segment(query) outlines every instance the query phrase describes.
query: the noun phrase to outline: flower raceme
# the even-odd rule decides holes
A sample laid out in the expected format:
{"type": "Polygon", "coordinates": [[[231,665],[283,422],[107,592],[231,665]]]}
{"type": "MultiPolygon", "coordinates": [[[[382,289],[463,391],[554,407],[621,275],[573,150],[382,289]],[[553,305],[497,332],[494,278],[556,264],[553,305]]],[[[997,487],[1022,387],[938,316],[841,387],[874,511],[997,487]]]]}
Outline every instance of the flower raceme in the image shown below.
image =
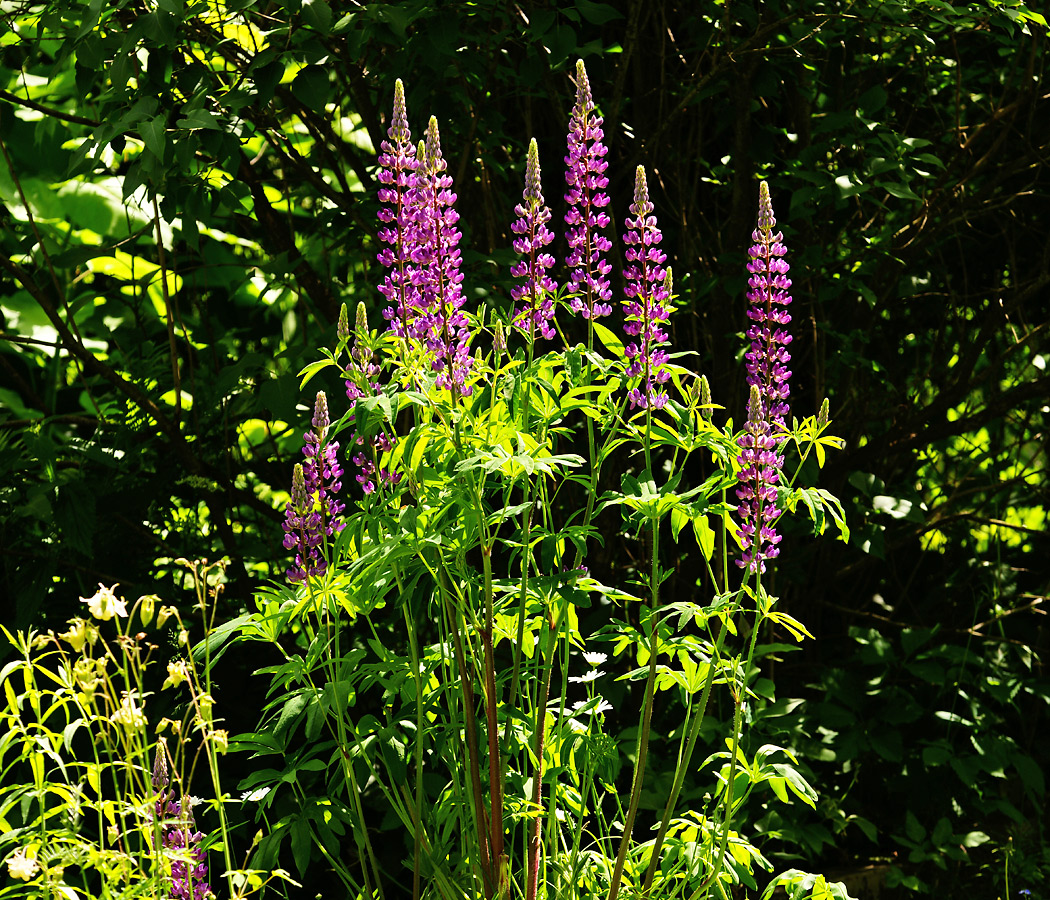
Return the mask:
{"type": "Polygon", "coordinates": [[[746,295],[750,305],[747,313],[751,323],[746,335],[751,342],[746,358],[748,384],[758,386],[767,421],[776,427],[784,428],[788,405],[790,371],[785,367],[791,358],[786,349],[792,338],[784,327],[792,321],[787,309],[792,300],[788,292],[792,283],[786,276],[790,268],[785,259],[786,249],[782,242],[782,233],[773,231],[776,224],[767,183],[763,181],[759,187],[759,203],[758,226],[752,235],[753,245],[749,250],[749,289],[746,295]]]}
{"type": "Polygon", "coordinates": [[[457,226],[459,216],[454,207],[457,196],[452,190],[452,178],[445,173],[447,165],[442,155],[437,120],[433,116],[428,126],[424,152],[417,169],[416,220],[416,235],[412,253],[419,290],[418,303],[423,325],[421,334],[432,357],[431,367],[437,373],[436,386],[452,391],[454,395],[469,396],[473,389],[465,382],[472,368],[469,322],[462,309],[464,302],[459,244],[461,233],[457,226]]]}
{"type": "Polygon", "coordinates": [[[162,738],[157,747],[152,776],[152,785],[156,795],[153,812],[158,825],[161,838],[161,847],[171,855],[170,870],[170,897],[174,900],[204,900],[215,896],[208,882],[208,870],[205,851],[199,846],[204,834],[196,830],[191,808],[183,811],[183,801],[176,798],[175,792],[171,790],[166,758],[167,752],[162,738]]]}
{"type": "Polygon", "coordinates": [[[554,264],[554,257],[542,250],[553,240],[554,234],[546,227],[552,212],[545,204],[542,192],[537,142],[532,138],[528,150],[523,201],[515,207],[515,214],[519,217],[510,227],[516,236],[512,243],[513,249],[523,258],[509,270],[512,276],[523,281],[511,289],[511,296],[514,303],[523,302],[514,312],[513,324],[532,337],[536,330],[548,341],[556,335],[552,322],[554,315],[553,293],[558,289],[555,281],[546,273],[554,264]]]}
{"type": "Polygon", "coordinates": [[[633,407],[659,409],[666,405],[668,397],[660,388],[669,378],[668,353],[661,347],[669,338],[663,327],[671,312],[667,270],[662,267],[667,256],[658,248],[662,238],[648,193],[644,167],[638,166],[636,170],[634,202],[630,207],[631,216],[626,221],[627,230],[624,240],[626,245],[625,292],[628,299],[625,303],[626,320],[624,327],[626,334],[638,337],[638,342],[628,344],[625,350],[627,361],[626,373],[628,377],[641,377],[641,382],[629,392],[628,399],[633,407]]]}
{"type": "Polygon", "coordinates": [[[380,170],[377,176],[381,186],[378,193],[381,206],[378,216],[383,226],[378,233],[379,240],[387,245],[377,256],[378,261],[388,270],[378,289],[390,304],[383,312],[395,334],[403,338],[408,337],[413,326],[418,288],[413,282],[412,256],[418,161],[408,125],[403,83],[399,78],[395,84],[394,106],[387,140],[383,141],[378,159],[380,170]]]}
{"type": "Polygon", "coordinates": [[[737,561],[738,566],[752,572],[765,572],[765,562],[779,555],[780,536],[774,527],[780,511],[776,504],[777,498],[776,485],[779,479],[778,469],[783,465],[783,457],[776,452],[776,441],[773,437],[771,425],[764,415],[764,407],[759,389],[755,384],[750,389],[747,420],[744,433],[738,438],[738,446],[742,449],[736,458],[740,466],[736,495],[739,501],[737,511],[740,522],[738,531],[743,554],[737,561]]]}
{"type": "Polygon", "coordinates": [[[751,322],[747,335],[751,342],[746,358],[750,391],[745,432],[737,441],[740,446],[737,497],[740,502],[737,508],[742,555],[736,564],[751,572],[765,572],[765,562],[778,556],[780,539],[775,524],[779,514],[776,489],[784,457],[777,452],[775,429],[784,429],[788,406],[790,372],[786,367],[791,358],[786,349],[792,338],[784,327],[792,320],[786,309],[790,303],[788,270],[781,233],[772,231],[776,225],[767,183],[760,182],[758,225],[752,236],[753,244],[749,251],[748,316],[751,322]]]}
{"type": "Polygon", "coordinates": [[[286,505],[284,528],[286,533],[283,544],[286,549],[295,549],[295,563],[285,574],[291,583],[304,583],[309,575],[322,575],[327,567],[323,546],[326,539],[340,532],[345,524],[340,517],[346,505],[335,496],[341,489],[342,468],[338,459],[339,442],[326,440],[330,423],[326,395],[319,391],[316,398],[311,430],[305,434],[303,452],[306,460],[294,468],[291,501],[286,505]]]}
{"type": "Polygon", "coordinates": [[[603,191],[608,185],[606,156],[608,149],[603,143],[603,117],[596,113],[583,60],[578,60],[576,68],[576,100],[570,119],[567,140],[567,154],[565,158],[567,190],[563,198],[569,207],[565,217],[570,251],[566,261],[570,271],[570,307],[588,320],[608,315],[613,311],[610,301],[612,294],[608,275],[612,268],[603,256],[611,250],[611,241],[600,232],[610,224],[610,217],[605,211],[610,199],[603,191]]]}

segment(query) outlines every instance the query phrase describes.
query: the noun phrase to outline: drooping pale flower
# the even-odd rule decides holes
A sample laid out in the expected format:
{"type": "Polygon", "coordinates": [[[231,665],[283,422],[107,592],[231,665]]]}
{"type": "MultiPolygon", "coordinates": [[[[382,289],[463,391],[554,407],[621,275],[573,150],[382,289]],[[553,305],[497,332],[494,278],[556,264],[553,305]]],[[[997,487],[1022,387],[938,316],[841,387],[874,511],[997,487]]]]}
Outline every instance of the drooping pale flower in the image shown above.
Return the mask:
{"type": "Polygon", "coordinates": [[[28,881],[34,878],[40,870],[39,865],[36,860],[27,856],[24,848],[18,848],[7,860],[8,875],[12,878],[18,880],[28,881]]]}
{"type": "Polygon", "coordinates": [[[628,398],[632,407],[658,409],[665,407],[668,397],[661,387],[670,377],[667,352],[663,348],[669,338],[663,327],[671,313],[670,296],[666,283],[669,272],[661,267],[667,256],[658,248],[662,238],[648,193],[644,167],[638,165],[636,172],[634,202],[630,207],[631,216],[626,219],[625,292],[628,299],[625,304],[626,319],[624,329],[627,334],[638,338],[637,343],[629,343],[625,349],[627,360],[626,374],[630,378],[640,377],[640,383],[630,390],[628,398]]]}
{"type": "Polygon", "coordinates": [[[416,223],[417,233],[411,259],[416,263],[419,289],[418,307],[423,323],[421,335],[431,356],[431,367],[437,373],[436,386],[452,391],[454,395],[466,396],[472,394],[472,387],[465,382],[473,366],[470,350],[470,332],[468,319],[462,308],[465,301],[462,288],[463,275],[460,270],[461,252],[458,247],[461,235],[457,225],[459,216],[454,207],[457,196],[452,190],[452,178],[446,174],[447,165],[442,155],[437,120],[432,116],[428,126],[424,157],[419,164],[417,181],[418,199],[416,223]]]}
{"type": "Polygon", "coordinates": [[[327,568],[323,547],[325,539],[339,533],[346,525],[340,516],[346,505],[336,496],[341,489],[342,468],[338,460],[339,442],[326,440],[330,424],[326,394],[317,392],[311,430],[305,434],[303,452],[306,460],[294,468],[291,500],[286,504],[283,547],[296,550],[294,565],[287,570],[286,577],[293,583],[304,583],[308,576],[322,574],[327,568]]]}
{"type": "Polygon", "coordinates": [[[132,695],[126,693],[117,709],[110,718],[114,723],[121,725],[128,732],[138,731],[146,727],[147,721],[145,716],[132,695]]]}
{"type": "Polygon", "coordinates": [[[171,687],[177,687],[189,678],[189,668],[186,660],[172,660],[167,663],[167,668],[168,676],[162,684],[162,690],[171,687]]]}
{"type": "Polygon", "coordinates": [[[788,270],[781,234],[772,232],[776,225],[767,184],[763,181],[760,185],[758,226],[752,236],[755,244],[750,248],[748,310],[751,324],[746,334],[751,341],[746,357],[750,389],[746,429],[737,441],[740,446],[737,497],[740,502],[737,508],[742,555],[737,564],[751,572],[764,573],[766,561],[778,557],[781,538],[775,527],[781,511],[777,506],[777,485],[784,458],[778,451],[774,429],[785,428],[784,416],[788,413],[789,380],[787,344],[792,340],[784,327],[791,321],[785,308],[790,304],[788,270]]]}
{"type": "Polygon", "coordinates": [[[776,225],[767,182],[759,184],[759,203],[758,226],[752,235],[753,245],[749,250],[748,314],[751,324],[745,335],[752,342],[745,356],[748,372],[747,383],[759,387],[764,416],[771,425],[781,429],[785,428],[785,417],[789,411],[788,403],[790,371],[786,368],[790,358],[786,348],[793,338],[785,329],[792,319],[786,308],[792,303],[788,292],[792,283],[787,277],[789,267],[784,257],[786,253],[782,233],[773,231],[776,225]]]}
{"type": "Polygon", "coordinates": [[[554,256],[542,251],[555,237],[547,226],[552,211],[545,205],[542,192],[537,142],[532,138],[528,151],[523,202],[515,206],[515,214],[519,217],[510,228],[517,236],[512,243],[513,249],[523,258],[510,269],[512,277],[523,280],[510,290],[514,303],[522,302],[522,306],[515,309],[513,324],[532,337],[535,329],[546,339],[552,339],[556,333],[551,321],[554,315],[553,293],[558,289],[555,280],[546,273],[554,264],[554,256]]]}
{"type": "Polygon", "coordinates": [[[380,241],[387,245],[376,257],[387,270],[379,289],[390,305],[382,313],[390,322],[390,329],[400,337],[408,337],[412,331],[418,289],[414,283],[412,259],[418,162],[407,119],[403,84],[399,78],[395,84],[394,106],[387,140],[382,141],[378,161],[380,168],[377,178],[381,185],[378,194],[381,206],[378,216],[383,225],[378,234],[380,241]]]}
{"type": "Polygon", "coordinates": [[[115,616],[127,618],[128,614],[124,600],[117,598],[114,592],[116,585],[107,588],[99,582],[99,589],[91,598],[80,598],[82,602],[86,603],[91,614],[96,618],[103,621],[108,621],[115,616]]]}
{"type": "Polygon", "coordinates": [[[78,617],[69,621],[70,628],[65,632],[59,633],[58,637],[69,642],[75,653],[80,653],[86,643],[93,646],[98,637],[98,629],[92,624],[78,617]]]}
{"type": "Polygon", "coordinates": [[[611,241],[600,232],[610,224],[610,218],[605,211],[610,199],[603,191],[608,185],[606,156],[608,149],[603,143],[603,117],[596,113],[583,60],[578,60],[576,68],[576,100],[570,119],[567,138],[567,154],[565,158],[567,190],[564,198],[569,207],[565,220],[570,251],[566,261],[570,271],[569,291],[571,308],[589,320],[611,314],[611,289],[608,277],[611,267],[604,256],[611,248],[611,241]]]}

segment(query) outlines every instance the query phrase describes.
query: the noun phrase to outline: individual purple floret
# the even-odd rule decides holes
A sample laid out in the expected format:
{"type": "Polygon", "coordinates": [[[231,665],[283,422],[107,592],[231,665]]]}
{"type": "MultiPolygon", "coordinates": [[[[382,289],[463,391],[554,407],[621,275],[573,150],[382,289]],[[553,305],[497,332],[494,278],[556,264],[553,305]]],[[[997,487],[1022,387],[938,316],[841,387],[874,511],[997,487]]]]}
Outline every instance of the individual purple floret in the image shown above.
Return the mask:
{"type": "Polygon", "coordinates": [[[786,252],[781,233],[772,232],[776,224],[767,183],[763,181],[759,186],[759,205],[758,226],[752,235],[753,245],[749,251],[749,289],[746,296],[750,304],[747,314],[752,323],[745,335],[752,342],[746,355],[747,383],[759,387],[765,418],[774,426],[783,430],[788,409],[790,371],[786,367],[791,358],[786,349],[792,338],[784,327],[792,321],[787,309],[792,300],[788,292],[792,282],[786,276],[790,268],[784,258],[786,252]]]}
{"type": "Polygon", "coordinates": [[[748,416],[744,433],[737,439],[741,451],[737,458],[740,468],[737,474],[739,484],[736,490],[738,501],[737,512],[740,520],[739,531],[742,553],[736,564],[752,572],[765,572],[765,561],[778,556],[781,537],[776,531],[775,520],[781,513],[776,504],[777,498],[776,485],[779,479],[778,469],[783,465],[783,457],[776,452],[776,443],[769,423],[763,415],[763,405],[759,387],[752,384],[748,404],[748,416]]]}
{"type": "Polygon", "coordinates": [[[304,435],[304,463],[295,467],[290,501],[286,507],[284,548],[296,550],[294,565],[287,570],[286,576],[291,583],[304,583],[309,575],[322,575],[328,566],[322,549],[325,539],[341,531],[345,525],[340,517],[346,505],[335,496],[341,489],[342,468],[338,460],[339,442],[325,440],[330,425],[326,395],[318,391],[312,423],[313,430],[304,435]]]}
{"type": "Polygon", "coordinates": [[[566,261],[570,271],[570,307],[589,320],[611,314],[611,289],[608,277],[611,267],[603,257],[611,248],[611,243],[600,231],[609,225],[610,219],[604,209],[609,203],[609,196],[602,192],[608,185],[606,156],[608,149],[603,143],[603,117],[596,113],[583,60],[578,60],[576,68],[576,100],[570,119],[567,139],[566,178],[568,189],[563,197],[570,208],[565,217],[570,251],[566,261]]]}
{"type": "Polygon", "coordinates": [[[192,810],[188,804],[184,815],[183,803],[170,788],[166,757],[167,752],[162,739],[157,746],[153,770],[152,785],[157,794],[154,806],[154,814],[158,823],[161,839],[161,845],[171,858],[169,897],[173,900],[204,900],[215,896],[208,882],[208,870],[205,851],[199,846],[204,836],[196,830],[192,810]]]}
{"type": "Polygon", "coordinates": [[[389,270],[378,289],[391,305],[382,312],[390,322],[390,329],[400,337],[409,337],[416,312],[416,298],[418,291],[413,278],[412,257],[418,162],[407,119],[403,84],[399,78],[396,82],[392,119],[387,133],[389,140],[382,141],[378,162],[381,167],[377,177],[381,186],[377,195],[382,205],[378,217],[383,224],[377,237],[387,246],[377,255],[378,261],[389,270]]]}
{"type": "Polygon", "coordinates": [[[513,324],[529,335],[530,341],[536,329],[546,339],[552,339],[556,333],[552,323],[554,312],[553,294],[557,289],[556,282],[546,273],[554,264],[554,257],[542,251],[555,237],[545,224],[551,219],[551,210],[545,205],[542,193],[537,142],[532,138],[528,149],[525,186],[522,203],[515,206],[515,214],[519,217],[510,228],[517,235],[512,244],[514,251],[524,257],[510,269],[512,276],[524,282],[512,287],[511,294],[513,302],[523,301],[523,305],[515,309],[513,324]]]}
{"type": "Polygon", "coordinates": [[[658,248],[662,238],[648,193],[644,167],[638,166],[636,170],[634,202],[630,207],[631,216],[626,221],[625,293],[629,299],[625,304],[626,321],[624,327],[626,334],[639,337],[639,342],[627,344],[625,351],[628,362],[626,373],[629,378],[641,376],[641,383],[629,391],[628,398],[632,407],[662,409],[667,403],[667,394],[659,388],[671,377],[667,367],[668,355],[662,347],[669,338],[663,327],[671,312],[670,295],[666,282],[668,273],[662,266],[667,256],[658,248]]]}
{"type": "Polygon", "coordinates": [[[457,196],[451,189],[453,180],[445,172],[447,165],[442,156],[437,121],[433,116],[428,127],[424,154],[417,171],[418,179],[417,235],[411,258],[418,268],[419,308],[424,324],[422,336],[432,357],[431,365],[437,376],[436,385],[462,396],[472,394],[472,387],[465,383],[474,362],[470,353],[470,334],[468,318],[462,310],[465,301],[462,289],[463,276],[460,270],[461,253],[458,247],[461,235],[457,225],[459,216],[454,207],[457,196]]]}

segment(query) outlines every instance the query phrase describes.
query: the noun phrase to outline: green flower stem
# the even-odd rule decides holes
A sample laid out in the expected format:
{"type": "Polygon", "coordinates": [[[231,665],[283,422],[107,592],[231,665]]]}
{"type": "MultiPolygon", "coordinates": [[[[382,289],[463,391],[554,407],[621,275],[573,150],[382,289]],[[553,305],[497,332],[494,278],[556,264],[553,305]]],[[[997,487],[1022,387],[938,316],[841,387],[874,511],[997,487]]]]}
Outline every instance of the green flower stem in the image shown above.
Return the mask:
{"type": "MultiPolygon", "coordinates": [[[[421,841],[420,824],[422,820],[423,799],[422,794],[422,778],[423,744],[425,736],[423,722],[423,688],[420,670],[420,663],[415,631],[409,612],[407,603],[401,603],[409,642],[410,657],[416,690],[416,730],[414,754],[415,760],[415,803],[414,818],[417,824],[414,835],[413,868],[413,900],[419,900],[420,895],[421,859],[421,841]]],[[[405,594],[400,573],[396,568],[394,574],[401,597],[405,594]]]]}
{"type": "MultiPolygon", "coordinates": [[[[347,723],[341,710],[334,715],[336,734],[344,776],[349,788],[348,793],[358,821],[358,827],[353,829],[355,842],[359,853],[363,853],[368,860],[376,883],[374,889],[382,898],[382,881],[377,860],[366,828],[363,809],[360,800],[360,793],[352,763],[345,748],[349,745],[347,723]]],[[[326,676],[331,684],[336,684],[338,680],[334,659],[326,656],[325,665],[328,670],[326,676]]],[[[333,637],[334,654],[336,659],[340,658],[340,629],[336,626],[333,637]]],[[[318,601],[314,594],[311,580],[308,576],[306,583],[312,607],[317,609],[318,601]]],[[[367,868],[362,864],[362,873],[369,896],[374,896],[367,868]]],[[[329,628],[332,628],[332,617],[328,615],[329,628]]]]}
{"type": "Polygon", "coordinates": [[[684,782],[700,731],[710,696],[716,669],[716,661],[726,629],[722,628],[718,633],[710,660],[698,708],[689,729],[684,753],[676,769],[674,781],[663,814],[650,858],[650,862],[643,886],[643,896],[648,896],[655,874],[659,867],[659,855],[676,803],[684,782]]]}
{"type": "MultiPolygon", "coordinates": [[[[493,640],[493,622],[494,618],[492,588],[491,544],[485,543],[482,547],[484,573],[485,625],[481,631],[484,654],[484,690],[489,760],[490,817],[490,839],[491,857],[495,875],[501,870],[504,863],[502,769],[497,712],[497,694],[493,640]]],[[[503,896],[509,889],[509,884],[503,886],[501,878],[496,890],[503,896]]]]}
{"type": "Polygon", "coordinates": [[[447,574],[442,566],[441,573],[441,593],[450,618],[454,653],[457,665],[463,701],[468,766],[479,849],[479,860],[485,884],[486,897],[493,897],[496,887],[493,868],[493,859],[490,852],[488,822],[483,802],[478,751],[477,731],[474,713],[474,694],[472,682],[468,672],[463,647],[459,613],[453,607],[448,598],[447,574]]]}
{"type": "MultiPolygon", "coordinates": [[[[207,759],[223,837],[222,845],[228,889],[232,897],[235,889],[232,875],[234,863],[230,849],[229,834],[230,829],[225,807],[225,797],[221,790],[219,776],[217,755],[212,737],[206,730],[206,741],[207,759]]],[[[207,576],[210,569],[217,566],[224,570],[224,565],[220,563],[215,566],[202,565],[200,573],[196,563],[191,567],[205,631],[204,649],[205,655],[205,690],[209,697],[213,696],[212,692],[211,643],[208,638],[214,627],[214,622],[218,606],[217,602],[212,604],[210,622],[207,618],[207,576]]],[[[206,727],[211,728],[210,720],[206,727]]],[[[215,598],[217,601],[218,587],[215,598]]]]}
{"type": "MultiPolygon", "coordinates": [[[[522,553],[522,579],[519,600],[515,652],[508,702],[514,703],[518,688],[523,651],[524,626],[531,554],[531,515],[539,492],[539,481],[533,483],[531,492],[527,489],[523,492],[529,500],[529,505],[522,515],[522,523],[520,528],[522,553]]],[[[531,412],[531,387],[526,378],[522,380],[526,382],[524,391],[525,399],[525,410],[522,422],[524,430],[528,434],[528,425],[531,412]]],[[[533,324],[530,316],[530,329],[527,353],[528,357],[526,372],[531,373],[534,360],[534,342],[532,332],[533,324]]],[[[504,733],[504,743],[509,744],[512,719],[508,717],[504,733]]]]}
{"type": "MultiPolygon", "coordinates": [[[[532,483],[532,490],[529,496],[529,508],[522,514],[521,535],[522,557],[522,576],[517,615],[517,627],[514,660],[508,702],[514,703],[517,695],[522,664],[525,621],[529,575],[529,563],[531,559],[531,514],[539,495],[539,482],[532,483]]],[[[508,717],[504,732],[504,743],[509,745],[512,718],[508,717]]]]}
{"type": "MultiPolygon", "coordinates": [[[[760,606],[756,611],[756,621],[752,632],[747,656],[743,671],[740,689],[735,698],[735,706],[732,743],[730,749],[730,763],[725,797],[721,839],[718,854],[714,862],[714,867],[712,872],[701,886],[702,888],[714,883],[721,887],[718,881],[723,867],[733,813],[736,765],[741,731],[742,708],[746,696],[748,674],[751,668],[758,634],[763,617],[763,613],[760,606]]],[[[757,573],[756,596],[761,598],[761,573],[757,573]]]]}
{"type": "MultiPolygon", "coordinates": [[[[631,796],[610,885],[608,900],[616,900],[637,813],[646,765],[654,699],[659,639],[658,617],[659,605],[659,519],[653,518],[651,522],[651,551],[650,596],[651,600],[649,665],[638,740],[631,796]]],[[[650,440],[652,415],[651,408],[647,406],[645,439],[643,443],[647,473],[651,471],[651,459],[650,440]]]]}
{"type": "Polygon", "coordinates": [[[547,641],[544,653],[544,673],[542,687],[536,703],[536,716],[534,752],[536,759],[533,777],[532,812],[534,818],[529,820],[528,863],[526,890],[526,900],[536,900],[538,888],[540,837],[543,819],[541,803],[542,799],[542,782],[546,720],[546,710],[552,676],[556,642],[558,631],[553,622],[549,622],[547,641]]]}

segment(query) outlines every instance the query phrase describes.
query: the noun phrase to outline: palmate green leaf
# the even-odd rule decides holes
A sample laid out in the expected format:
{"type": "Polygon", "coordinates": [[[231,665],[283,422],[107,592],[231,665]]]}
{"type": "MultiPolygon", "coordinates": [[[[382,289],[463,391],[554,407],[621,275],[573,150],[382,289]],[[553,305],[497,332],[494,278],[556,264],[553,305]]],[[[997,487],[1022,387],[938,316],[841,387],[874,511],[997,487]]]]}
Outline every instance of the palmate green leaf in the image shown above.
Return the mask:
{"type": "Polygon", "coordinates": [[[513,453],[503,447],[498,445],[486,450],[480,450],[457,463],[455,470],[460,473],[478,470],[491,474],[497,471],[506,476],[516,479],[525,474],[530,478],[537,473],[552,475],[558,469],[581,467],[585,462],[584,458],[576,454],[549,454],[546,447],[540,446],[531,452],[524,452],[525,442],[519,434],[519,452],[513,453]]]}

